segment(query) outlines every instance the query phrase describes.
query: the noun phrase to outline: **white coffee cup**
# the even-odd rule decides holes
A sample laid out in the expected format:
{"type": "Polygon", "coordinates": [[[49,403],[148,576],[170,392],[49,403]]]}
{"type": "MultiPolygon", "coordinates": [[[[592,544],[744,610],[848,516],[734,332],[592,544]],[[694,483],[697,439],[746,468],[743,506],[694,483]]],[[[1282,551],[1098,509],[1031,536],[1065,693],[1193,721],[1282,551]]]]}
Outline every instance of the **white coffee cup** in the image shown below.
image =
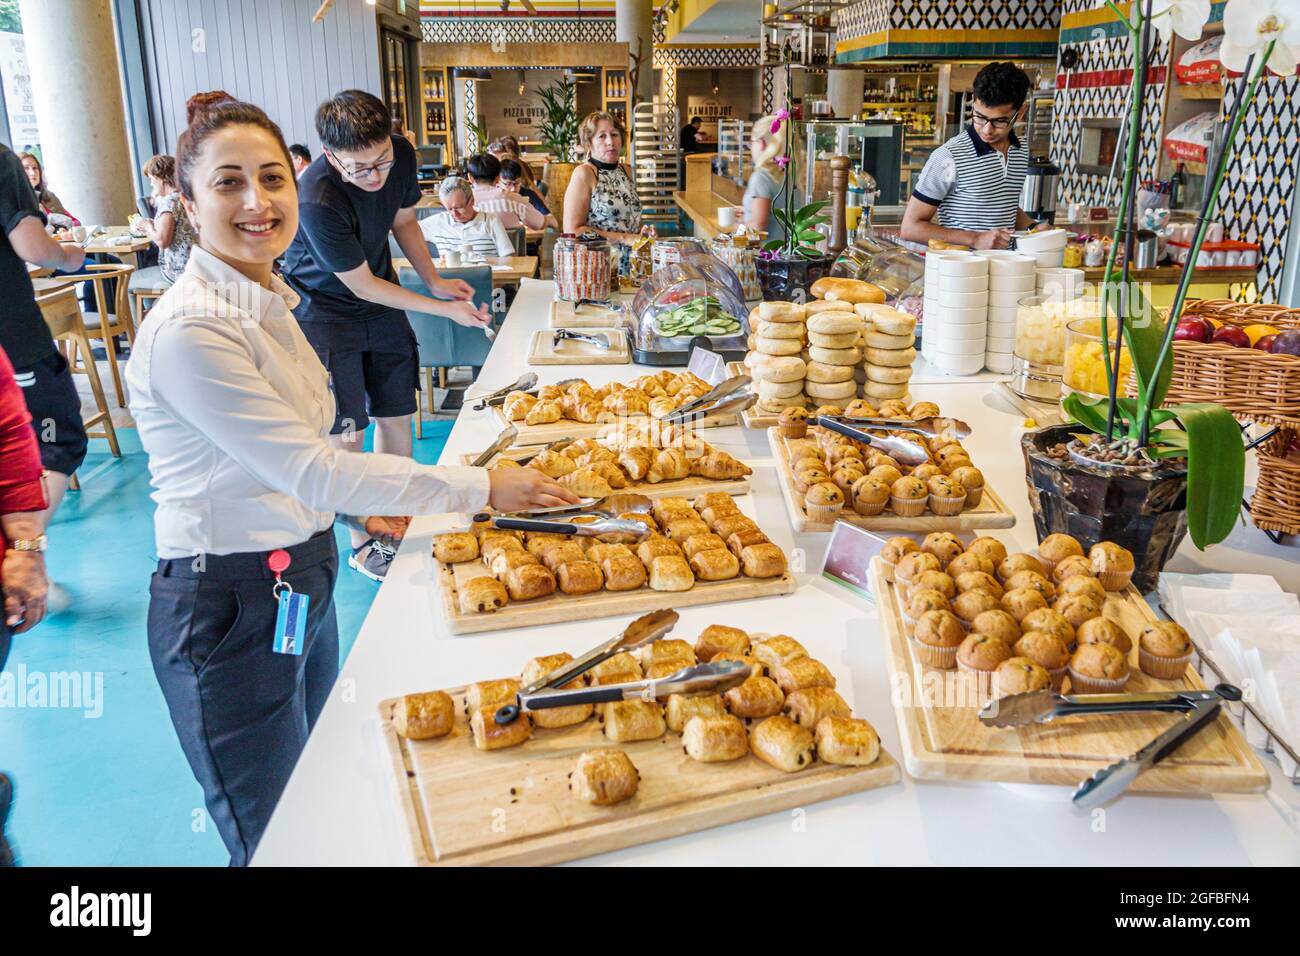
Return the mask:
{"type": "Polygon", "coordinates": [[[730,229],[734,227],[736,221],[735,210],[734,206],[722,206],[717,209],[717,216],[718,226],[722,229],[730,229]]]}
{"type": "Polygon", "coordinates": [[[443,264],[448,268],[461,266],[462,259],[460,250],[456,249],[448,249],[443,254],[443,264]]]}
{"type": "Polygon", "coordinates": [[[87,236],[87,229],[82,226],[75,226],[70,229],[70,233],[73,241],[77,243],[85,243],[87,236]]]}

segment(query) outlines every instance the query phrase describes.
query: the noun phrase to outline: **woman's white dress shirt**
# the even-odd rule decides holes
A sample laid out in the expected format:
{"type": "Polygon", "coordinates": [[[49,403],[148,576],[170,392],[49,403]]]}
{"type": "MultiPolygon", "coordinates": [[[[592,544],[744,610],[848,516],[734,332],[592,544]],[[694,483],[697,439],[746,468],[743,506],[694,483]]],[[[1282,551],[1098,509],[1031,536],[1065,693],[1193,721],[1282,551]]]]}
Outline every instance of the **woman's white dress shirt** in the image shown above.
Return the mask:
{"type": "Polygon", "coordinates": [[[160,558],[262,551],[298,544],[332,525],[336,513],[396,515],[479,511],[489,502],[489,480],[484,469],[425,466],[399,456],[347,452],[330,447],[327,437],[336,415],[328,374],[290,312],[296,294],[276,277],[270,291],[196,245],[183,276],[156,302],[139,331],[126,372],[132,413],[147,455],[154,490],[156,543],[160,558]]]}

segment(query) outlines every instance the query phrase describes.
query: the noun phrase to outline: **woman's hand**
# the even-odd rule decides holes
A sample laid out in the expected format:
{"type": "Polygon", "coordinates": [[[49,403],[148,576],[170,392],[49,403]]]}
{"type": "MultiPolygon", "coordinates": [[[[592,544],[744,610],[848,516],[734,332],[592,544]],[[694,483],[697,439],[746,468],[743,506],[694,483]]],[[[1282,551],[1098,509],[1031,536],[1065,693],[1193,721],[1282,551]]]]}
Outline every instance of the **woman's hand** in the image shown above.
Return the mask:
{"type": "Polygon", "coordinates": [[[456,279],[446,279],[438,278],[429,289],[431,293],[439,298],[455,300],[468,300],[473,298],[473,289],[466,280],[456,279]]]}
{"type": "Polygon", "coordinates": [[[491,324],[491,318],[487,305],[475,306],[472,302],[462,301],[458,301],[441,305],[439,312],[458,324],[472,328],[488,328],[491,324]]]}
{"type": "Polygon", "coordinates": [[[514,512],[579,503],[580,498],[568,489],[536,469],[530,468],[510,468],[489,470],[490,488],[489,503],[494,510],[501,512],[514,512]]]}
{"type": "Polygon", "coordinates": [[[3,581],[5,623],[16,633],[22,633],[34,627],[45,615],[48,590],[48,583],[43,556],[40,552],[7,550],[4,555],[0,576],[3,581]]]}
{"type": "Polygon", "coordinates": [[[364,519],[363,526],[366,533],[380,544],[391,549],[395,548],[402,541],[411,521],[410,516],[371,516],[364,519]]]}

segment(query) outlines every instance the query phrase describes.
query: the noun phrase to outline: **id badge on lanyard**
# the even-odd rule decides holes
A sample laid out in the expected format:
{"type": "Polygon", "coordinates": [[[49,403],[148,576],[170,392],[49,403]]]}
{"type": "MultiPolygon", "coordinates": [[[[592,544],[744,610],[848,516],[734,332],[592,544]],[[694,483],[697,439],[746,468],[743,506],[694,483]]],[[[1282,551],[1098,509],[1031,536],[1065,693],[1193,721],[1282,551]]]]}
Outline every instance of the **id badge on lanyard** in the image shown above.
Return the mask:
{"type": "Polygon", "coordinates": [[[281,576],[291,563],[291,556],[285,550],[276,550],[268,556],[268,567],[277,577],[272,591],[277,601],[278,607],[273,639],[273,652],[298,656],[302,654],[305,641],[310,595],[296,593],[288,582],[283,580],[281,576]]]}

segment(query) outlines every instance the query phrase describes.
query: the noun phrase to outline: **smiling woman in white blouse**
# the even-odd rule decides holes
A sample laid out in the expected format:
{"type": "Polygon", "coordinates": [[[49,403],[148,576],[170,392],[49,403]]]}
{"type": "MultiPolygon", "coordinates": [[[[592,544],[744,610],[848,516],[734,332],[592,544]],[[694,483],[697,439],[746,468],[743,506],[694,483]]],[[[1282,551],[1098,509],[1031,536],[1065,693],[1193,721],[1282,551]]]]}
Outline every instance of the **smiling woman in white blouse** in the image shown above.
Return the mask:
{"type": "Polygon", "coordinates": [[[401,538],[408,519],[380,515],[522,509],[576,502],[574,495],[531,468],[501,471],[423,466],[405,457],[335,450],[327,439],[336,414],[327,374],[290,311],[295,294],[271,272],[298,229],[297,194],[290,158],[279,130],[260,109],[219,93],[191,98],[188,124],[176,148],[179,188],[199,240],[180,279],[155,305],[138,336],[127,371],[132,410],[151,471],[159,564],[151,582],[148,633],[151,657],[184,752],[204,790],[206,806],[237,866],[248,862],[338,673],[338,636],[332,594],[339,564],[331,527],[338,516],[388,544],[401,538]]]}

